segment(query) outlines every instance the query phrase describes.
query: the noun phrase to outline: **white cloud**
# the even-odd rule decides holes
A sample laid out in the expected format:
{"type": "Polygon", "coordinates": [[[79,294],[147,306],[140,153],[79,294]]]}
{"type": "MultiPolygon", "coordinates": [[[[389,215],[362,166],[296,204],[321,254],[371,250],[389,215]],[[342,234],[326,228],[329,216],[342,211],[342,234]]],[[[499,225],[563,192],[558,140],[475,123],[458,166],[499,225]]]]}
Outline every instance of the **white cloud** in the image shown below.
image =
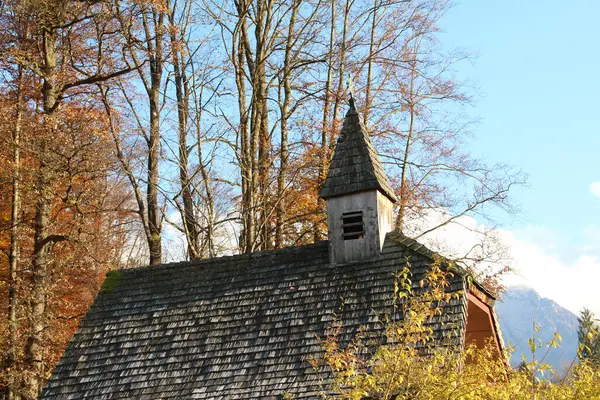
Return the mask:
{"type": "Polygon", "coordinates": [[[592,182],[589,186],[589,190],[592,195],[596,197],[600,198],[600,181],[595,181],[597,182],[592,182]]]}
{"type": "Polygon", "coordinates": [[[582,251],[588,254],[590,253],[600,256],[600,226],[596,225],[588,225],[584,230],[584,236],[585,240],[584,245],[582,248],[582,251]]]}
{"type": "MultiPolygon", "coordinates": [[[[584,232],[585,242],[577,245],[570,244],[562,234],[544,226],[531,226],[513,231],[502,229],[497,230],[495,240],[510,249],[510,260],[505,260],[516,272],[505,277],[504,282],[507,286],[522,285],[531,287],[543,297],[549,298],[576,314],[584,307],[590,308],[596,315],[600,316],[600,292],[598,285],[600,278],[600,226],[593,225],[586,227],[584,232]]],[[[455,257],[467,251],[475,245],[481,237],[479,232],[485,230],[485,226],[478,224],[472,217],[462,217],[454,224],[450,224],[420,240],[441,253],[450,257],[455,257]]],[[[422,226],[430,226],[444,218],[444,213],[433,213],[426,218],[422,226]]]]}
{"type": "Polygon", "coordinates": [[[544,250],[543,245],[517,238],[508,231],[506,237],[512,247],[513,265],[519,275],[507,277],[506,284],[524,284],[533,288],[543,297],[550,298],[562,306],[577,314],[584,307],[590,308],[596,315],[600,315],[600,291],[598,291],[598,282],[600,282],[600,258],[595,254],[587,253],[584,245],[579,256],[571,261],[563,261],[559,257],[544,250]]]}

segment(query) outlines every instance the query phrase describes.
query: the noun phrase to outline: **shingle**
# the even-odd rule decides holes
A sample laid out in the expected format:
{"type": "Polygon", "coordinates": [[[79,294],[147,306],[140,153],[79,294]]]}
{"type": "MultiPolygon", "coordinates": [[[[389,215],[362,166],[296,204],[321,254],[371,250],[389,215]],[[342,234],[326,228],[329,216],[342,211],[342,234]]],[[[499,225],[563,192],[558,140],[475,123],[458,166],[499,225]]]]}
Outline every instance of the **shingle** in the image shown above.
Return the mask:
{"type": "MultiPolygon", "coordinates": [[[[340,265],[330,265],[327,242],[267,252],[182,263],[160,265],[120,271],[118,283],[101,292],[84,318],[40,397],[44,399],[76,399],[83,398],[112,399],[125,398],[232,399],[265,398],[290,393],[296,398],[318,398],[324,378],[311,368],[306,360],[321,356],[320,340],[335,318],[342,323],[341,344],[349,342],[359,328],[366,325],[375,333],[381,328],[379,315],[394,312],[392,302],[395,274],[410,262],[415,290],[419,290],[418,283],[432,261],[433,253],[397,232],[388,234],[381,256],[376,260],[340,265]]],[[[428,322],[438,340],[447,337],[450,344],[461,345],[466,313],[465,297],[444,305],[444,315],[428,322]],[[458,332],[458,336],[450,338],[450,332],[458,332]]],[[[451,283],[451,291],[465,291],[465,279],[458,273],[451,283]]]]}
{"type": "Polygon", "coordinates": [[[370,190],[379,190],[394,202],[398,199],[390,185],[383,168],[378,158],[367,131],[352,102],[350,108],[345,117],[343,126],[335,148],[326,179],[319,195],[324,199],[370,190]]]}

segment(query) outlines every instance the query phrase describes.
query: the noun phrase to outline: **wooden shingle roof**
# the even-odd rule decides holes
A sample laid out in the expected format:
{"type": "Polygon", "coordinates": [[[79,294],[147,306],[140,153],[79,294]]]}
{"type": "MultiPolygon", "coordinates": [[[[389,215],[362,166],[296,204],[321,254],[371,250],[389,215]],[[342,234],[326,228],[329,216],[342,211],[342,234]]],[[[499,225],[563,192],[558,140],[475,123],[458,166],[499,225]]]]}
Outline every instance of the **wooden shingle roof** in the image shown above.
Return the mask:
{"type": "Polygon", "coordinates": [[[375,189],[380,191],[384,194],[393,202],[397,201],[394,191],[391,187],[368,134],[367,130],[354,106],[355,101],[351,100],[349,109],[345,117],[341,133],[336,144],[326,179],[320,193],[320,197],[324,199],[375,189]]]}
{"type": "MultiPolygon", "coordinates": [[[[336,317],[343,327],[342,342],[351,338],[360,325],[381,326],[376,323],[379,315],[393,312],[392,302],[395,274],[408,264],[412,268],[413,282],[417,286],[432,259],[413,242],[404,242],[405,237],[395,232],[388,234],[380,257],[376,260],[339,265],[330,265],[327,242],[267,252],[109,272],[102,290],[84,318],[41,395],[41,399],[134,399],[178,398],[183,399],[222,399],[279,398],[288,392],[298,399],[318,397],[324,377],[311,368],[306,359],[321,356],[319,340],[336,317]]],[[[466,314],[466,297],[460,296],[445,306],[444,314],[431,323],[437,337],[450,337],[450,330],[461,333],[452,339],[459,346],[463,339],[466,314]]],[[[466,282],[462,274],[455,274],[450,291],[464,291],[466,282]]]]}

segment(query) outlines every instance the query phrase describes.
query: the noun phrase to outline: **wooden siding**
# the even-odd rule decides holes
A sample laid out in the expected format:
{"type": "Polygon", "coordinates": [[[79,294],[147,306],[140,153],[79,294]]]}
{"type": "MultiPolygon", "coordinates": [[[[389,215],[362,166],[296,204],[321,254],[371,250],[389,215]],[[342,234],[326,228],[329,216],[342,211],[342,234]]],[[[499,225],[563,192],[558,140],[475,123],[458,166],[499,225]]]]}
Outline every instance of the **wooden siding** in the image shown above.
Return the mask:
{"type": "Polygon", "coordinates": [[[383,246],[386,234],[392,230],[393,218],[393,203],[379,191],[372,190],[328,199],[327,208],[330,249],[330,262],[338,264],[344,264],[350,262],[372,259],[378,257],[383,246]],[[363,237],[344,241],[342,225],[342,215],[346,212],[362,211],[365,232],[363,237]]]}

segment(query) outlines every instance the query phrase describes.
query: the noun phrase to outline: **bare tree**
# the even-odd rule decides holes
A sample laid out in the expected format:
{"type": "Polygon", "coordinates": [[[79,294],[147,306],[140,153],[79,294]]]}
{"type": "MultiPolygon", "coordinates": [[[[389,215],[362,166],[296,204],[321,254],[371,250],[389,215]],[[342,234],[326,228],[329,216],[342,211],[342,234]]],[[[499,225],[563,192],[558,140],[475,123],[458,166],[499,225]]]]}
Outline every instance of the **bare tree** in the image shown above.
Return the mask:
{"type": "MultiPolygon", "coordinates": [[[[161,228],[162,222],[159,198],[159,168],[161,136],[160,118],[161,110],[161,89],[165,67],[165,21],[167,10],[163,1],[140,2],[125,3],[125,7],[119,10],[120,32],[125,37],[128,63],[131,69],[135,69],[147,97],[148,116],[149,122],[147,127],[143,123],[134,103],[129,98],[128,102],[146,142],[147,147],[146,186],[146,206],[147,240],[150,256],[149,264],[158,264],[162,262],[162,249],[161,228]]],[[[124,91],[123,96],[127,98],[128,94],[124,91]]]]}
{"type": "Polygon", "coordinates": [[[183,203],[182,219],[188,246],[188,254],[190,258],[195,259],[200,258],[198,225],[195,216],[192,194],[192,185],[188,170],[189,166],[189,151],[187,142],[188,128],[188,118],[190,90],[186,71],[187,65],[185,49],[187,40],[186,39],[192,6],[191,1],[184,1],[181,5],[176,1],[171,4],[169,12],[169,36],[171,47],[171,61],[175,86],[177,106],[178,130],[178,158],[179,178],[181,189],[177,197],[181,196],[183,203]]]}

